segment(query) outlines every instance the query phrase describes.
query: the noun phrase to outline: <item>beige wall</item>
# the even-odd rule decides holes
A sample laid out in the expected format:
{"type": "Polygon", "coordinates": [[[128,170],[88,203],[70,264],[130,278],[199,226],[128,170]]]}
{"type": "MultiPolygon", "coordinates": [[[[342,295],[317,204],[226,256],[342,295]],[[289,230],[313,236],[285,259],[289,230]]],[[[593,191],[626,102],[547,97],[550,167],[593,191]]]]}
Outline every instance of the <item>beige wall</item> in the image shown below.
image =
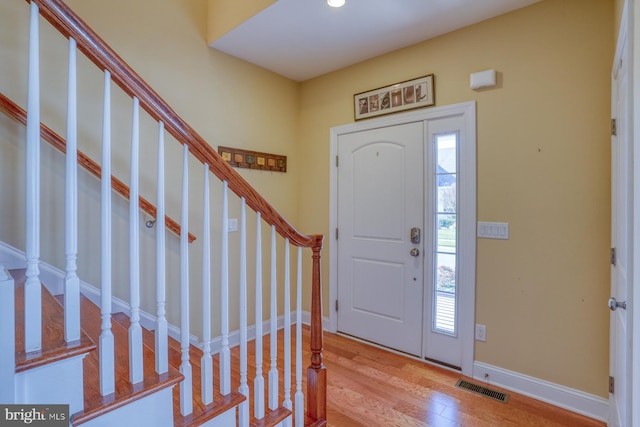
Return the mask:
{"type": "Polygon", "coordinates": [[[235,1],[231,2],[226,0],[208,0],[208,11],[207,40],[209,44],[213,42],[235,28],[240,24],[258,13],[273,4],[276,0],[235,1]]]}
{"type": "MultiPolygon", "coordinates": [[[[302,168],[300,202],[300,227],[305,230],[318,228],[329,236],[329,128],[353,121],[352,94],[434,72],[437,106],[472,100],[477,102],[478,221],[510,222],[509,241],[477,239],[476,322],[487,326],[487,342],[475,344],[476,360],[607,398],[608,354],[608,313],[606,309],[609,281],[608,251],[610,239],[610,155],[609,151],[610,75],[612,56],[613,2],[606,0],[544,1],[482,23],[302,83],[300,135],[302,168]],[[479,92],[469,89],[469,73],[495,67],[499,74],[497,87],[479,92]]],[[[325,313],[328,300],[328,248],[324,251],[325,313]]]]}
{"type": "MultiPolygon", "coordinates": [[[[223,145],[288,155],[288,173],[278,173],[242,170],[242,174],[292,223],[296,224],[300,168],[296,156],[299,84],[260,68],[208,48],[206,44],[207,16],[207,0],[113,0],[70,0],[69,5],[183,117],[190,125],[215,147],[223,145]]],[[[2,1],[0,7],[0,89],[23,107],[26,103],[26,57],[28,6],[26,2],[2,1]]],[[[65,135],[64,112],[65,104],[67,42],[44,23],[41,30],[42,62],[42,119],[61,135],[65,135]]],[[[80,148],[96,160],[100,160],[102,77],[92,64],[80,58],[80,148]]],[[[79,272],[81,279],[99,285],[99,251],[94,242],[87,242],[88,229],[99,230],[99,187],[96,180],[80,173],[86,183],[81,185],[80,249],[79,272]]],[[[23,129],[0,115],[0,139],[2,151],[0,158],[0,200],[16,200],[24,184],[20,178],[24,165],[23,129]]],[[[125,182],[129,182],[130,100],[113,88],[114,105],[113,156],[114,174],[125,182]]],[[[116,296],[128,300],[127,245],[127,206],[115,196],[114,230],[125,227],[114,235],[114,279],[116,296]]],[[[43,201],[43,219],[42,260],[60,268],[64,267],[63,213],[61,209],[50,210],[43,201]]],[[[156,125],[143,114],[141,118],[141,193],[152,202],[156,201],[155,190],[156,125]]],[[[167,137],[167,192],[168,214],[179,221],[181,152],[177,142],[167,137]]],[[[0,203],[0,240],[24,250],[23,201],[15,204],[0,203]]],[[[43,200],[61,198],[64,184],[64,165],[62,157],[44,145],[43,150],[43,200]]],[[[192,320],[196,333],[200,330],[201,246],[200,239],[191,245],[192,320]]],[[[177,239],[169,236],[169,298],[178,302],[177,239]]],[[[201,198],[202,168],[197,162],[191,162],[191,201],[201,198]]],[[[190,231],[202,238],[201,209],[194,203],[190,215],[190,231]]],[[[142,283],[154,283],[153,254],[143,258],[142,283]]],[[[143,292],[143,308],[150,312],[155,311],[153,286],[147,286],[143,292]]],[[[153,252],[154,235],[142,227],[142,247],[153,252]]],[[[214,229],[213,254],[218,256],[220,227],[214,229]]],[[[219,214],[219,192],[212,202],[212,215],[219,214]]],[[[170,306],[170,321],[178,325],[178,310],[170,306]]],[[[232,249],[237,250],[238,233],[230,235],[232,249]]],[[[219,282],[219,268],[214,267],[213,276],[214,285],[219,282]]],[[[237,217],[237,201],[232,200],[233,216],[237,217]]],[[[233,291],[231,304],[238,306],[233,291]]],[[[238,326],[232,321],[232,330],[238,326]]],[[[220,186],[212,180],[212,186],[220,186]]]]}

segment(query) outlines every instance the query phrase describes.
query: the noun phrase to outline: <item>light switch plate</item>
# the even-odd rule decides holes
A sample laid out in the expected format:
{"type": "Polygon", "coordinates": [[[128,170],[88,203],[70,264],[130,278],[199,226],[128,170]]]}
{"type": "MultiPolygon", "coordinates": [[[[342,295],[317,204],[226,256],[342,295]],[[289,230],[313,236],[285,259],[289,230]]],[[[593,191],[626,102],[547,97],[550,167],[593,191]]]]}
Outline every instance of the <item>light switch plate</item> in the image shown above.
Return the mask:
{"type": "Polygon", "coordinates": [[[478,222],[477,229],[477,236],[480,238],[501,239],[505,240],[509,239],[509,223],[489,222],[478,222]]]}
{"type": "Polygon", "coordinates": [[[229,218],[228,221],[227,226],[228,224],[228,232],[237,232],[238,230],[238,219],[236,218],[229,218]]]}

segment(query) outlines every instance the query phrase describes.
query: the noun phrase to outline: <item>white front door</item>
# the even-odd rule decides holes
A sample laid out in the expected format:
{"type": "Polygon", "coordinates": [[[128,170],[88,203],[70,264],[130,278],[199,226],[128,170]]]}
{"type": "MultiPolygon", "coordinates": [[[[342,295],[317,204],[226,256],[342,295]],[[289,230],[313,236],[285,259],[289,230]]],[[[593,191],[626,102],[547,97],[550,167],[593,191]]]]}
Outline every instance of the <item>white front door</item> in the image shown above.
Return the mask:
{"type": "Polygon", "coordinates": [[[475,103],[465,103],[361,122],[332,129],[332,151],[338,160],[332,175],[332,225],[337,230],[332,242],[330,299],[334,301],[331,330],[351,335],[423,358],[460,368],[465,375],[472,375],[475,295],[475,211],[475,103]]]}
{"type": "Polygon", "coordinates": [[[339,171],[338,217],[339,229],[338,249],[340,256],[338,268],[339,281],[338,296],[339,304],[338,331],[346,333],[415,355],[420,356],[422,343],[423,305],[423,243],[416,236],[423,233],[423,124],[418,122],[341,135],[338,143],[340,164],[339,171]],[[413,228],[415,243],[410,240],[413,228]]]}
{"type": "Polygon", "coordinates": [[[633,201],[632,180],[632,160],[630,127],[629,84],[626,26],[622,25],[613,73],[612,90],[612,116],[615,121],[615,131],[612,136],[612,252],[611,283],[611,298],[608,303],[611,309],[610,334],[610,383],[610,416],[609,425],[613,427],[626,427],[631,425],[631,408],[629,404],[631,384],[629,380],[631,368],[629,317],[630,310],[626,308],[628,289],[632,280],[633,241],[630,237],[633,201]]]}

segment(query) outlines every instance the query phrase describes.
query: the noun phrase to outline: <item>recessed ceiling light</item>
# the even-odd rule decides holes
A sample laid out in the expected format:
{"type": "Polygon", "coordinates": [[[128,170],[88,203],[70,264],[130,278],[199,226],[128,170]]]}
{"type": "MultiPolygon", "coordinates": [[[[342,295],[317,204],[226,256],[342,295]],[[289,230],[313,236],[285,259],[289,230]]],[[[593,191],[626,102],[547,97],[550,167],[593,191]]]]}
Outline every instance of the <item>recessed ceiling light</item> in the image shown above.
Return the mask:
{"type": "Polygon", "coordinates": [[[327,0],[328,5],[332,7],[336,8],[344,6],[345,2],[345,0],[327,0]]]}

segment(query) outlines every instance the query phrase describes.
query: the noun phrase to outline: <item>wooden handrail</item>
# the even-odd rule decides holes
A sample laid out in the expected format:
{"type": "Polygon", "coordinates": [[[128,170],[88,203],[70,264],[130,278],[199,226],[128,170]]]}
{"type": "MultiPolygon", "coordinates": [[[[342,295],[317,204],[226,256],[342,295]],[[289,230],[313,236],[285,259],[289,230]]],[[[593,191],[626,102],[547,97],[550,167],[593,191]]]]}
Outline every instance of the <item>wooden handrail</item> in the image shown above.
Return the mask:
{"type": "MultiPolygon", "coordinates": [[[[26,111],[16,104],[2,93],[0,93],[0,111],[4,112],[10,117],[26,126],[26,111]]],[[[66,140],[45,125],[41,123],[41,137],[62,153],[66,153],[66,140]]],[[[90,173],[101,180],[101,166],[94,161],[78,149],[78,163],[86,169],[90,173]]],[[[112,188],[126,199],[129,199],[130,191],[129,187],[116,177],[112,175],[112,188]]],[[[140,209],[154,219],[158,216],[156,207],[140,195],[139,199],[140,205],[140,209]]],[[[170,217],[165,215],[166,227],[174,233],[179,236],[181,229],[180,225],[170,217]]],[[[196,236],[189,232],[189,241],[190,243],[196,240],[196,236]]]]}

